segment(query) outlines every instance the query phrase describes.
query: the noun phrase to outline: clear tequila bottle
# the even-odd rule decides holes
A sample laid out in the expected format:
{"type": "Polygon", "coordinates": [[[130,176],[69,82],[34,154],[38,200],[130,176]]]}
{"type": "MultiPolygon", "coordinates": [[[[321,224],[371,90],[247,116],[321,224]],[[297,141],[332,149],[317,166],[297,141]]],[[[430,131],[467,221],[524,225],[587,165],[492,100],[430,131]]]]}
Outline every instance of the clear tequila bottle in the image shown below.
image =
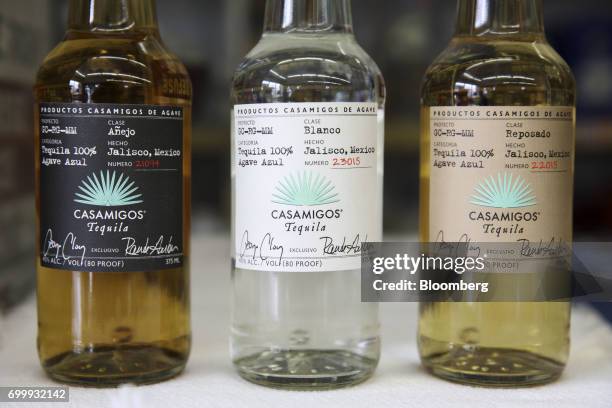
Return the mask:
{"type": "Polygon", "coordinates": [[[377,305],[360,302],[360,276],[357,246],[364,240],[380,241],[382,233],[383,128],[385,89],[381,72],[356,41],[352,30],[350,0],[267,0],[263,37],[239,67],[233,81],[233,229],[234,241],[231,351],[234,364],[241,376],[253,382],[274,387],[306,389],[334,388],[358,383],[371,376],[378,362],[380,347],[377,305]],[[277,165],[276,170],[261,171],[261,164],[249,166],[251,159],[277,165]],[[262,266],[269,255],[278,265],[262,266]],[[279,146],[286,155],[271,157],[279,146]],[[270,231],[274,231],[274,244],[270,240],[270,231]]]}

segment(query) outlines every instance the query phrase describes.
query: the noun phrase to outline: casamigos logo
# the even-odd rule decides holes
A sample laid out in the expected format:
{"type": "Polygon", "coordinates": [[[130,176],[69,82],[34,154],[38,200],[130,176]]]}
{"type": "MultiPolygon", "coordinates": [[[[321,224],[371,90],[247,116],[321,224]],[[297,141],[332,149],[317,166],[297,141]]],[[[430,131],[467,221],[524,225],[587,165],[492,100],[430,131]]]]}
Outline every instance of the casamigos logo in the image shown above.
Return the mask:
{"type": "Polygon", "coordinates": [[[339,202],[340,201],[334,185],[322,175],[308,171],[304,171],[288,175],[278,183],[273,194],[272,202],[277,204],[300,207],[310,207],[327,205],[339,202]]]}
{"type": "Polygon", "coordinates": [[[490,176],[479,183],[475,188],[470,203],[484,207],[506,209],[512,209],[530,207],[538,203],[530,184],[520,176],[515,176],[511,173],[498,173],[497,176],[490,176]]]}
{"type": "Polygon", "coordinates": [[[78,187],[80,189],[75,194],[74,202],[87,205],[94,206],[115,207],[136,205],[143,202],[142,195],[138,193],[138,188],[130,178],[122,173],[117,176],[115,170],[111,173],[108,169],[106,172],[100,171],[98,175],[93,173],[85,178],[78,187]]]}

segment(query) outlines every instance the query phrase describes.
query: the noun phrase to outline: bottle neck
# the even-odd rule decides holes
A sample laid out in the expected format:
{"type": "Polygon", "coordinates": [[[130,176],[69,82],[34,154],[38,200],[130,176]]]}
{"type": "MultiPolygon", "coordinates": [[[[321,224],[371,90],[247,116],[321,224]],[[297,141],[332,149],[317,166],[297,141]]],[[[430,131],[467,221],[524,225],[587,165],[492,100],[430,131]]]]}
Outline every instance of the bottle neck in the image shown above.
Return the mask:
{"type": "Polygon", "coordinates": [[[542,0],[459,0],[456,36],[491,36],[544,37],[544,29],[542,0]]]}
{"type": "Polygon", "coordinates": [[[311,32],[340,33],[353,34],[352,24],[351,5],[350,0],[267,0],[266,7],[264,29],[264,33],[277,33],[298,32],[313,33],[311,32]]]}
{"type": "Polygon", "coordinates": [[[68,25],[70,30],[104,32],[111,33],[115,32],[138,31],[152,31],[157,32],[158,28],[155,7],[155,0],[70,0],[69,17],[69,21],[68,25]]]}

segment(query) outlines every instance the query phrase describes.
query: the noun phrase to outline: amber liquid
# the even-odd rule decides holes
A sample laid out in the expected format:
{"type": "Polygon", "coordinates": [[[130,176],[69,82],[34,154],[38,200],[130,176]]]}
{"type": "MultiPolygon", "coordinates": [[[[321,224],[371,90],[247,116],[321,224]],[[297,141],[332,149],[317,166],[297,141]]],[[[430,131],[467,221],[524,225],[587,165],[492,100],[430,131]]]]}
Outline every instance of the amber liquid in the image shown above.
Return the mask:
{"type": "MultiPolygon", "coordinates": [[[[435,375],[451,381],[484,386],[529,386],[553,381],[561,375],[569,355],[570,304],[563,302],[521,302],[467,303],[423,303],[420,308],[418,343],[423,366],[435,375]]],[[[495,41],[470,37],[455,38],[450,46],[428,71],[424,84],[421,126],[421,187],[420,238],[424,243],[430,240],[430,200],[445,201],[446,197],[430,197],[430,106],[575,106],[574,81],[568,67],[549,45],[537,38],[518,38],[514,41],[495,41]],[[470,83],[469,87],[460,86],[462,81],[470,83]]],[[[539,284],[534,278],[534,282],[511,282],[526,288],[539,284]]],[[[507,277],[499,277],[501,286],[508,284],[507,277]]]]}
{"type": "MultiPolygon", "coordinates": [[[[98,273],[56,270],[43,267],[37,261],[38,285],[38,349],[42,366],[52,378],[67,383],[97,386],[110,386],[125,383],[152,383],[175,376],[184,369],[190,349],[189,269],[191,150],[191,84],[184,66],[163,48],[155,29],[110,34],[70,31],[63,42],[47,57],[39,72],[35,90],[37,102],[54,102],[170,105],[184,107],[183,152],[183,224],[184,266],[176,269],[142,272],[110,272],[98,273]]],[[[40,134],[36,134],[37,221],[39,226],[41,199],[38,186],[40,182],[40,134]]],[[[35,127],[39,129],[37,116],[35,127]]]]}

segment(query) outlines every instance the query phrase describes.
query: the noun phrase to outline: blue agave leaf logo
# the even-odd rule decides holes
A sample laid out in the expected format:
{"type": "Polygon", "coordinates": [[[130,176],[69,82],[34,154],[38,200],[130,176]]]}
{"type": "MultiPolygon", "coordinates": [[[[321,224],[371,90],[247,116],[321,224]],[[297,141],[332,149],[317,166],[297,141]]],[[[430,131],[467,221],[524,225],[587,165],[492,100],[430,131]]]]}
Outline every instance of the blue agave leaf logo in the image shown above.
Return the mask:
{"type": "Polygon", "coordinates": [[[321,206],[339,202],[338,195],[333,184],[323,176],[305,171],[301,173],[291,174],[280,181],[276,187],[272,202],[279,204],[293,206],[321,206]]]}
{"type": "Polygon", "coordinates": [[[106,173],[101,170],[98,176],[94,173],[84,179],[79,187],[80,192],[76,192],[74,201],[78,203],[95,206],[105,206],[109,207],[126,206],[142,203],[141,194],[137,194],[138,187],[128,177],[121,173],[118,178],[115,171],[111,173],[107,169],[106,173]]]}
{"type": "Polygon", "coordinates": [[[484,179],[475,189],[471,202],[473,204],[486,207],[497,208],[520,208],[532,206],[537,204],[536,198],[530,185],[520,176],[515,176],[510,173],[498,173],[496,177],[492,176],[484,179]]]}

